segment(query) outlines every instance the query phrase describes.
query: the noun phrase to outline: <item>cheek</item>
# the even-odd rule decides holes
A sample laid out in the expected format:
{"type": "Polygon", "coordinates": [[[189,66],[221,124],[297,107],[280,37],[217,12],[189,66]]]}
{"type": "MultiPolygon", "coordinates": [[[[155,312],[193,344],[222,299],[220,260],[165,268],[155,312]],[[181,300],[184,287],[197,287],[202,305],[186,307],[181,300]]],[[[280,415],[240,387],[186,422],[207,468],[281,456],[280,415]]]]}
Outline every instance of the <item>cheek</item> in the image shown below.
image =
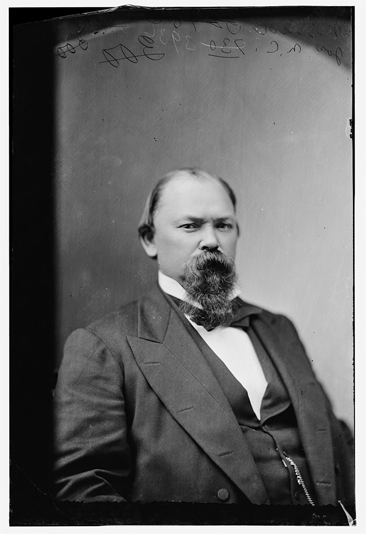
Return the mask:
{"type": "Polygon", "coordinates": [[[230,237],[227,241],[225,245],[226,252],[230,255],[231,258],[235,259],[236,250],[237,238],[238,237],[230,237]]]}
{"type": "Polygon", "coordinates": [[[176,233],[172,233],[165,236],[161,241],[161,245],[166,249],[174,250],[176,254],[184,254],[184,252],[189,250],[193,248],[194,250],[195,246],[196,239],[194,239],[193,235],[189,234],[176,233]]]}
{"type": "Polygon", "coordinates": [[[196,252],[199,242],[199,236],[194,233],[170,232],[159,236],[156,240],[156,244],[158,248],[158,257],[160,252],[161,260],[164,256],[164,261],[168,262],[172,265],[183,264],[196,252]]]}
{"type": "Polygon", "coordinates": [[[160,261],[166,265],[175,266],[179,265],[180,263],[184,262],[185,248],[184,244],[179,240],[174,238],[174,236],[165,236],[158,242],[158,258],[160,250],[160,261]]]}

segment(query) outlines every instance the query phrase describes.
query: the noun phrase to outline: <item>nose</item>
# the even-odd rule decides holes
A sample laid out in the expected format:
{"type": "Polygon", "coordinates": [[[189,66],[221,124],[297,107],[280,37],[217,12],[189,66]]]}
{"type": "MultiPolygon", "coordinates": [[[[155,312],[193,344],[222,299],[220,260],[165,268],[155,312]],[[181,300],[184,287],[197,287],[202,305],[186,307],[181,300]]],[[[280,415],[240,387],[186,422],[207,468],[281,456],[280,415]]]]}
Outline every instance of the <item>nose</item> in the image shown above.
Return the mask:
{"type": "Polygon", "coordinates": [[[204,230],[203,228],[203,233],[199,246],[200,250],[216,250],[219,248],[219,244],[214,228],[210,225],[205,225],[204,230]]]}

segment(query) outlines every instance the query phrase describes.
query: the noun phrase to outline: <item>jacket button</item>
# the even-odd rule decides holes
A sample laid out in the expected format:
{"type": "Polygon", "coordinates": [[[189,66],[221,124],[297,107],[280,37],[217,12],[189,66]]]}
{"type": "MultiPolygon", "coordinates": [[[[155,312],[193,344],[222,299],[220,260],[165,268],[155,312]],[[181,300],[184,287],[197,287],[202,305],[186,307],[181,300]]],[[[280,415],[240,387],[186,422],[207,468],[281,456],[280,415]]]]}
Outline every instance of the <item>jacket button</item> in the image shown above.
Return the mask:
{"type": "Polygon", "coordinates": [[[226,501],[229,497],[229,491],[227,489],[223,488],[219,490],[217,494],[218,498],[222,501],[226,501]]]}

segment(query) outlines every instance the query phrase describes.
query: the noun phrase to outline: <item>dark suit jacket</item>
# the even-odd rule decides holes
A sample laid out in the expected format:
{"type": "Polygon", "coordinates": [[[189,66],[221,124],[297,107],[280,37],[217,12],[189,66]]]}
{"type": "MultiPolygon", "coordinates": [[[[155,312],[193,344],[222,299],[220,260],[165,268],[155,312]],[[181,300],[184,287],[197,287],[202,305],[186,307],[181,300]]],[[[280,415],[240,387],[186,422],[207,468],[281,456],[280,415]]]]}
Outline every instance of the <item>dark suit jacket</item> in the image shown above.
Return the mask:
{"type": "MultiPolygon", "coordinates": [[[[84,501],[103,500],[217,502],[226,497],[225,503],[251,502],[257,504],[268,503],[268,496],[248,446],[224,393],[179,316],[170,305],[159,288],[155,287],[150,294],[84,329],[75,331],[68,339],[55,393],[56,411],[56,491],[58,499],[84,501]]],[[[306,454],[319,504],[336,504],[338,499],[353,502],[353,469],[341,426],[334,416],[329,402],[315,377],[303,347],[291,322],[283,316],[276,315],[247,304],[252,326],[266,347],[285,383],[295,410],[302,444],[306,454]]]]}

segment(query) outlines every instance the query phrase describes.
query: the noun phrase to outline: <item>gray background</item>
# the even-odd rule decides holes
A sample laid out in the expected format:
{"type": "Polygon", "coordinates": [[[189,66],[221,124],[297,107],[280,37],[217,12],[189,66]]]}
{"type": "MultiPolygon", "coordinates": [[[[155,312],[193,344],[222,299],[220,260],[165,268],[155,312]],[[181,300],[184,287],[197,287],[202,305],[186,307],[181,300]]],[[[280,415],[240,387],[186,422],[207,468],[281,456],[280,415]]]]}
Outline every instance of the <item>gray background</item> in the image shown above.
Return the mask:
{"type": "Polygon", "coordinates": [[[54,181],[56,185],[58,336],[56,367],[61,360],[63,344],[69,333],[144,293],[156,280],[156,264],[146,257],[138,241],[136,229],[148,191],[163,173],[181,166],[200,166],[227,179],[237,193],[241,231],[237,259],[243,299],[284,314],[295,322],[319,378],[327,390],[337,415],[353,425],[352,334],[353,279],[352,264],[352,146],[349,123],[352,111],[350,27],[344,20],[331,18],[241,17],[205,22],[179,20],[179,11],[172,21],[129,20],[118,13],[69,18],[60,24],[57,45],[54,50],[56,70],[56,156],[54,181]]]}

